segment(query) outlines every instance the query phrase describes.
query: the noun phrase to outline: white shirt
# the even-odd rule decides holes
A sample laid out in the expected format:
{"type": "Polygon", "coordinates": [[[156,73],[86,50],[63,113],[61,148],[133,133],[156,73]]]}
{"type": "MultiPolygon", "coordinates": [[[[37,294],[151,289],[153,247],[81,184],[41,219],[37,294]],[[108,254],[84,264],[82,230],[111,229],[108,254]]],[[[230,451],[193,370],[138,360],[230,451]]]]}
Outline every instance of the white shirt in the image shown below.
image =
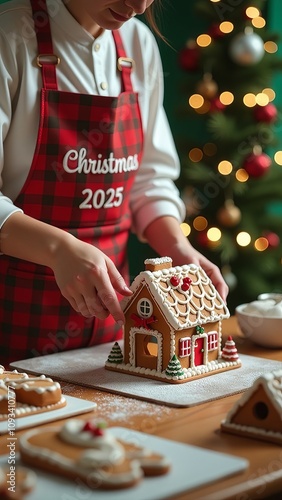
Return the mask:
{"type": "MultiPolygon", "coordinates": [[[[12,213],[18,210],[14,203],[24,184],[30,169],[36,143],[39,120],[40,92],[42,86],[41,71],[36,62],[38,50],[29,0],[12,0],[0,6],[0,44],[1,50],[0,85],[0,228],[12,213]]],[[[147,225],[160,216],[170,215],[181,221],[185,215],[184,205],[173,182],[179,175],[179,162],[171,133],[163,107],[163,79],[162,67],[156,41],[148,28],[140,21],[134,18],[124,24],[120,30],[126,54],[135,60],[135,69],[132,74],[133,91],[138,92],[145,141],[143,158],[131,194],[131,208],[133,217],[134,231],[141,237],[147,225]]],[[[53,44],[54,53],[59,56],[61,61],[57,68],[58,90],[106,96],[117,96],[120,92],[120,76],[116,69],[116,51],[111,31],[106,30],[96,40],[75,20],[60,0],[47,0],[53,44]]]]}

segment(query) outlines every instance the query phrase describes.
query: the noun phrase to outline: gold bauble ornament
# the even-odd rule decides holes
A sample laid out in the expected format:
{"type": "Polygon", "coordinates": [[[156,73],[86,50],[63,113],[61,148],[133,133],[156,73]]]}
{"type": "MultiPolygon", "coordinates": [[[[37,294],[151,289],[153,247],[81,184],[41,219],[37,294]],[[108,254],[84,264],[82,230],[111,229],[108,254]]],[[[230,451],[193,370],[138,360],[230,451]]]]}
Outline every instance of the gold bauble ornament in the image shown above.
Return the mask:
{"type": "Polygon", "coordinates": [[[218,220],[223,226],[228,227],[233,227],[237,225],[240,221],[241,219],[241,213],[240,209],[236,206],[235,206],[233,201],[231,200],[227,200],[224,205],[224,206],[220,208],[217,214],[217,218],[218,220]]]}
{"type": "Polygon", "coordinates": [[[197,85],[197,89],[196,87],[197,92],[201,95],[206,99],[212,99],[216,96],[218,91],[218,87],[217,83],[213,80],[212,76],[210,73],[206,73],[203,77],[203,81],[202,79],[197,85]]]}

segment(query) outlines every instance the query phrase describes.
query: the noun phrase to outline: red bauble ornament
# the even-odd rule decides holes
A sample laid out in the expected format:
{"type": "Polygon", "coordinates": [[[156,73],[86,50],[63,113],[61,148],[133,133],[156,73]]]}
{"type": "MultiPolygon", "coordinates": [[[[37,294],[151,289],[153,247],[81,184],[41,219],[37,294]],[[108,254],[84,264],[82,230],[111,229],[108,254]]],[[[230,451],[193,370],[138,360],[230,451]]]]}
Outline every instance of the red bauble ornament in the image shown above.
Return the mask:
{"type": "Polygon", "coordinates": [[[226,106],[222,103],[218,97],[216,97],[210,101],[210,106],[209,111],[210,113],[221,112],[225,109],[226,106]]]}
{"type": "Polygon", "coordinates": [[[170,278],[170,282],[173,287],[177,287],[179,285],[180,281],[180,280],[177,276],[173,276],[170,278]]]}
{"type": "Polygon", "coordinates": [[[194,71],[198,69],[199,67],[199,60],[200,56],[199,47],[193,42],[188,42],[188,43],[184,48],[180,50],[179,55],[179,64],[182,69],[186,71],[194,71]]]}
{"type": "Polygon", "coordinates": [[[203,247],[208,247],[210,242],[207,235],[207,231],[205,229],[204,231],[200,231],[197,235],[197,240],[199,244],[203,247]]]}
{"type": "Polygon", "coordinates": [[[211,37],[211,38],[216,39],[223,38],[221,37],[225,36],[225,32],[224,34],[220,29],[219,24],[211,24],[213,25],[209,28],[208,33],[211,37]]]}
{"type": "Polygon", "coordinates": [[[245,159],[242,166],[246,171],[249,175],[251,177],[257,178],[262,176],[266,174],[271,165],[272,161],[270,157],[264,153],[257,154],[253,153],[252,153],[245,159]]]}
{"type": "Polygon", "coordinates": [[[269,244],[269,247],[273,248],[277,248],[280,244],[280,240],[279,236],[275,233],[274,232],[270,232],[265,234],[264,235],[264,236],[267,240],[269,244]]]}
{"type": "Polygon", "coordinates": [[[265,106],[258,106],[260,105],[255,106],[254,111],[254,115],[255,119],[259,122],[272,123],[277,119],[277,113],[278,115],[277,109],[274,104],[270,103],[265,106]]]}

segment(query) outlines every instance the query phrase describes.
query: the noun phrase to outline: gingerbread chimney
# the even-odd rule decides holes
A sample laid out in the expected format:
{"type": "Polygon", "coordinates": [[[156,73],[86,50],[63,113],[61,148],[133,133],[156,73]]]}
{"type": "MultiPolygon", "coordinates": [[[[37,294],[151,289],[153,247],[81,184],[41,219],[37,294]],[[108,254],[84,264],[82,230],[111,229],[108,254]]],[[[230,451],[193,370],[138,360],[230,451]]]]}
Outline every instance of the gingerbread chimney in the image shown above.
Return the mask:
{"type": "Polygon", "coordinates": [[[172,259],[169,257],[160,257],[162,258],[158,258],[146,259],[144,263],[145,263],[145,270],[154,272],[159,270],[168,269],[172,267],[172,259]]]}

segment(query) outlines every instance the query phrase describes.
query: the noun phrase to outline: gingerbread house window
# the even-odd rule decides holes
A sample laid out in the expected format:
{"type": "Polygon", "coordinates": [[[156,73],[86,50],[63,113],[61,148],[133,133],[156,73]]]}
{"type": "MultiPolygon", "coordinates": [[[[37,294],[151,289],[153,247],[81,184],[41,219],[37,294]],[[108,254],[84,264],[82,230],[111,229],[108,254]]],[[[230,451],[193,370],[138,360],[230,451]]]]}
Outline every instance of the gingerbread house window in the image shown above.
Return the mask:
{"type": "Polygon", "coordinates": [[[150,300],[142,298],[142,299],[139,300],[137,306],[137,310],[139,315],[144,318],[147,318],[151,316],[153,312],[153,306],[150,300]]]}
{"type": "Polygon", "coordinates": [[[216,350],[218,347],[218,333],[216,332],[212,332],[208,334],[208,349],[209,351],[216,350]]]}
{"type": "Polygon", "coordinates": [[[181,338],[179,341],[179,357],[187,357],[191,355],[191,338],[189,337],[184,337],[186,338],[181,338]]]}

